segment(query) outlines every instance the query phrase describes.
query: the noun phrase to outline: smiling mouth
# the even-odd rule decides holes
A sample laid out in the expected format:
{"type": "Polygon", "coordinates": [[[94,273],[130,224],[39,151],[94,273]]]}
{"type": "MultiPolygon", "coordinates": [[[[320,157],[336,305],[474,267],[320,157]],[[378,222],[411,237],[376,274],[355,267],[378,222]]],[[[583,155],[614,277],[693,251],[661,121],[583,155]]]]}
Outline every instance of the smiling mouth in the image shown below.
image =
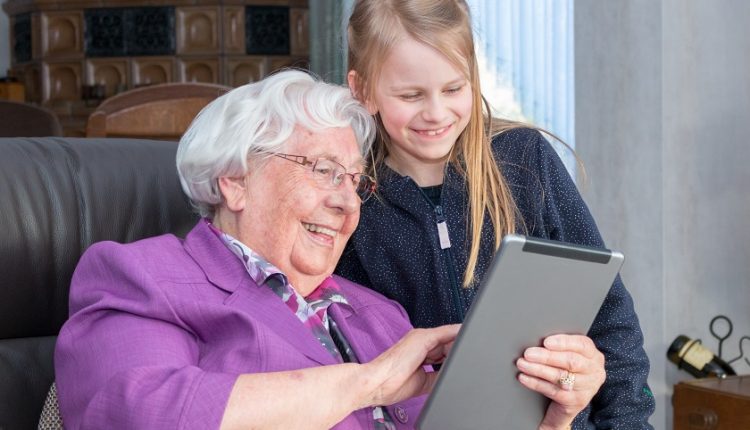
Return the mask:
{"type": "Polygon", "coordinates": [[[332,238],[336,235],[336,231],[319,225],[308,223],[301,223],[305,229],[311,232],[320,234],[328,236],[332,238]]]}
{"type": "Polygon", "coordinates": [[[430,137],[438,136],[444,134],[447,130],[451,128],[452,124],[441,128],[429,130],[420,130],[414,129],[415,132],[421,135],[427,136],[430,137]]]}

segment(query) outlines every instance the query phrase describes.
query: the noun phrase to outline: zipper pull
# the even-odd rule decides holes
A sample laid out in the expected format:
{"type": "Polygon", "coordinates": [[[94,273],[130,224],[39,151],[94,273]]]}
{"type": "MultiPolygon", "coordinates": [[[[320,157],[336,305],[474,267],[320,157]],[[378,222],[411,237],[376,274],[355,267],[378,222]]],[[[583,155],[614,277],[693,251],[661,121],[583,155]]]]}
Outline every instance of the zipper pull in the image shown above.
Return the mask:
{"type": "Polygon", "coordinates": [[[434,208],[437,214],[437,227],[439,236],[439,240],[441,249],[446,249],[451,247],[448,230],[447,224],[442,212],[442,208],[439,205],[434,208]]]}

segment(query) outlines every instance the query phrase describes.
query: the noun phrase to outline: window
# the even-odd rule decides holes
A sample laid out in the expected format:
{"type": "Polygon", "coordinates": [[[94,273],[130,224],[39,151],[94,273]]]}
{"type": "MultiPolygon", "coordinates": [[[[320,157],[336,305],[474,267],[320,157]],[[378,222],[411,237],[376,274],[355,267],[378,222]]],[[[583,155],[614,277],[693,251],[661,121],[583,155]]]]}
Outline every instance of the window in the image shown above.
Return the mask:
{"type": "MultiPolygon", "coordinates": [[[[573,149],[575,144],[574,127],[574,85],[573,0],[468,0],[474,25],[476,46],[484,94],[499,116],[530,122],[557,135],[573,149]]],[[[573,177],[575,172],[575,158],[564,146],[550,139],[573,177]]]]}

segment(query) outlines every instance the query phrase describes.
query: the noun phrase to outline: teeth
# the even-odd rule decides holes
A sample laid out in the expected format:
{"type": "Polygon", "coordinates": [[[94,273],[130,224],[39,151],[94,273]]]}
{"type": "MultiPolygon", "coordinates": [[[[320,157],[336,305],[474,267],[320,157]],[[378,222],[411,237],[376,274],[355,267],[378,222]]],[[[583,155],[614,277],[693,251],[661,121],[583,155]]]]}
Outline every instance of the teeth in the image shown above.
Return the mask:
{"type": "Polygon", "coordinates": [[[324,227],[313,224],[306,223],[302,223],[306,230],[313,232],[327,235],[332,237],[335,236],[335,231],[324,227]]]}
{"type": "Polygon", "coordinates": [[[444,127],[436,130],[428,130],[421,132],[424,134],[425,134],[429,136],[435,136],[444,132],[447,128],[448,127],[444,127]]]}

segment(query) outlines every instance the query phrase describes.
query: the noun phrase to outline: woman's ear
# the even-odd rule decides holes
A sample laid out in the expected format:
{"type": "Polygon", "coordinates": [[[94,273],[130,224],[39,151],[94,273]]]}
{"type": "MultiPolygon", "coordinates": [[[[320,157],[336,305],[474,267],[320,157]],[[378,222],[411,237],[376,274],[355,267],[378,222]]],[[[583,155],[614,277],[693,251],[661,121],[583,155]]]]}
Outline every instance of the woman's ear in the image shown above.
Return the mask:
{"type": "Polygon", "coordinates": [[[363,104],[371,115],[375,115],[378,111],[377,107],[373,101],[365,97],[362,93],[357,73],[355,70],[350,70],[347,75],[347,79],[348,85],[353,96],[363,104]]]}
{"type": "Polygon", "coordinates": [[[237,212],[241,211],[245,208],[247,197],[245,181],[246,176],[239,177],[220,177],[218,180],[219,189],[224,199],[224,203],[229,210],[233,212],[237,212]]]}

